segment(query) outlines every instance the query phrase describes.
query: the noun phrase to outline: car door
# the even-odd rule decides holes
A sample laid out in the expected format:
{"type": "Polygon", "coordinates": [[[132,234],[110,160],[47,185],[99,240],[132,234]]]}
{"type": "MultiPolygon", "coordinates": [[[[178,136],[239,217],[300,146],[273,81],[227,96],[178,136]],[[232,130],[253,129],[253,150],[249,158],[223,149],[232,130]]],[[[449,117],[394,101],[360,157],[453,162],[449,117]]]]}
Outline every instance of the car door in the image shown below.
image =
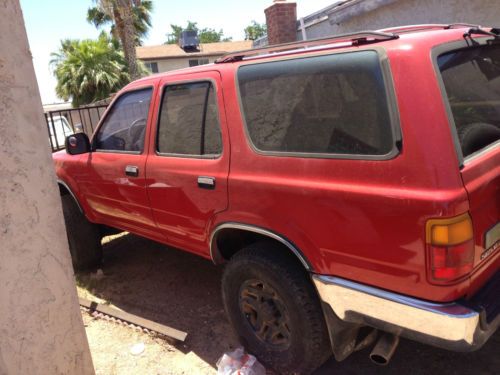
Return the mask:
{"type": "Polygon", "coordinates": [[[153,238],[157,231],[150,208],[145,186],[145,167],[146,161],[145,142],[148,131],[147,125],[150,121],[150,108],[154,93],[154,88],[150,86],[125,92],[118,97],[107,112],[92,141],[92,151],[86,161],[87,176],[80,183],[88,204],[99,222],[153,238]]]}
{"type": "Polygon", "coordinates": [[[160,83],[161,97],[156,113],[155,132],[151,136],[150,154],[147,164],[147,189],[155,221],[168,243],[196,253],[208,253],[208,225],[215,214],[227,209],[227,182],[230,152],[226,124],[226,120],[220,74],[215,71],[164,78],[160,83]]]}

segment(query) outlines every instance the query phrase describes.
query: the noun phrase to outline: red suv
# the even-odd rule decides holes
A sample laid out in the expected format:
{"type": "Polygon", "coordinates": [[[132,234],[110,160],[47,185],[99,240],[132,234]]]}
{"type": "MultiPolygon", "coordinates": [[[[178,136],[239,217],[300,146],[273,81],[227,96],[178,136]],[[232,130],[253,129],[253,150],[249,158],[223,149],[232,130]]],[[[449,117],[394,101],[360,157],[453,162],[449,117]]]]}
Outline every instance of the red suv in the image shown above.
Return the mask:
{"type": "Polygon", "coordinates": [[[451,350],[466,351],[478,349],[496,330],[500,321],[500,43],[499,30],[467,25],[423,25],[354,34],[228,54],[214,64],[151,76],[129,84],[117,95],[90,141],[83,133],[67,137],[65,151],[54,154],[74,265],[78,269],[98,264],[102,255],[100,237],[113,227],[203,256],[217,264],[226,263],[222,285],[225,309],[238,337],[248,350],[276,371],[309,373],[333,353],[338,360],[376,341],[371,357],[376,363],[388,362],[401,336],[451,350]]]}

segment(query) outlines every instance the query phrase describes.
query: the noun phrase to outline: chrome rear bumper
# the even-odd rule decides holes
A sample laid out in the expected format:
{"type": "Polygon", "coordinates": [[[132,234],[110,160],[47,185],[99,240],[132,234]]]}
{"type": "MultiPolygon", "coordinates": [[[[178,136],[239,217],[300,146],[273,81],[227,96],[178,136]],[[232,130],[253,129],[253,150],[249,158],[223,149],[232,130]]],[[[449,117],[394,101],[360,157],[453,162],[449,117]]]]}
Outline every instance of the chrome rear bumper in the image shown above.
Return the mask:
{"type": "Polygon", "coordinates": [[[487,324],[481,312],[457,302],[440,304],[425,301],[393,293],[340,278],[330,276],[314,275],[312,277],[322,301],[330,306],[333,311],[342,321],[366,325],[420,342],[455,351],[472,351],[481,347],[496,330],[500,323],[500,314],[487,324]]]}

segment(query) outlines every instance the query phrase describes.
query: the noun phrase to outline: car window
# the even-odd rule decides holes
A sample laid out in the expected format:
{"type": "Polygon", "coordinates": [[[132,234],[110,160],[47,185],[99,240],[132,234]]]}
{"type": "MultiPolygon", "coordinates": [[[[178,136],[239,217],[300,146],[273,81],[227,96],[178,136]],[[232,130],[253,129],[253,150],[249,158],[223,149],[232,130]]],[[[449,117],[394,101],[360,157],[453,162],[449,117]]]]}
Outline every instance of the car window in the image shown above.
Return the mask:
{"type": "Polygon", "coordinates": [[[294,153],[308,153],[362,155],[387,155],[393,150],[394,144],[385,86],[378,56],[375,50],[304,58],[240,66],[238,73],[238,78],[242,107],[249,136],[254,146],[261,151],[268,151],[294,153]]]}
{"type": "Polygon", "coordinates": [[[463,155],[465,157],[484,148],[500,139],[500,45],[495,45],[469,48],[446,53],[438,57],[438,63],[452,113],[463,155]]]}
{"type": "Polygon", "coordinates": [[[142,152],[143,148],[148,114],[152,91],[152,89],[148,88],[123,94],[116,100],[105,119],[96,136],[95,147],[98,150],[142,152]]]}
{"type": "Polygon", "coordinates": [[[209,82],[191,83],[167,86],[163,94],[159,123],[157,146],[157,150],[161,153],[202,156],[219,155],[222,151],[222,143],[216,98],[213,85],[209,82]]]}

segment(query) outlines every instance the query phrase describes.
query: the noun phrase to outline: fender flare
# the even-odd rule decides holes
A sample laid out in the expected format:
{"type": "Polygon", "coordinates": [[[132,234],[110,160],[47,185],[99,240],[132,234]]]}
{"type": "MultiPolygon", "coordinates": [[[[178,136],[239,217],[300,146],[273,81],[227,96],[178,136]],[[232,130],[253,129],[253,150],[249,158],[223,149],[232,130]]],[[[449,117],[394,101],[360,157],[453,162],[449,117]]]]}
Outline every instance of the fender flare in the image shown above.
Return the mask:
{"type": "Polygon", "coordinates": [[[215,227],[210,237],[210,257],[213,263],[217,264],[221,263],[223,258],[220,254],[216,243],[217,233],[225,229],[234,229],[256,233],[273,239],[281,243],[291,251],[298,259],[308,272],[312,272],[313,270],[310,264],[300,250],[290,241],[283,236],[269,230],[253,225],[234,222],[226,222],[215,227]]]}
{"type": "Polygon", "coordinates": [[[57,183],[65,188],[70,194],[74,200],[78,207],[81,213],[85,215],[85,214],[76,196],[68,184],[66,184],[63,180],[59,179],[57,179],[57,183]]]}

